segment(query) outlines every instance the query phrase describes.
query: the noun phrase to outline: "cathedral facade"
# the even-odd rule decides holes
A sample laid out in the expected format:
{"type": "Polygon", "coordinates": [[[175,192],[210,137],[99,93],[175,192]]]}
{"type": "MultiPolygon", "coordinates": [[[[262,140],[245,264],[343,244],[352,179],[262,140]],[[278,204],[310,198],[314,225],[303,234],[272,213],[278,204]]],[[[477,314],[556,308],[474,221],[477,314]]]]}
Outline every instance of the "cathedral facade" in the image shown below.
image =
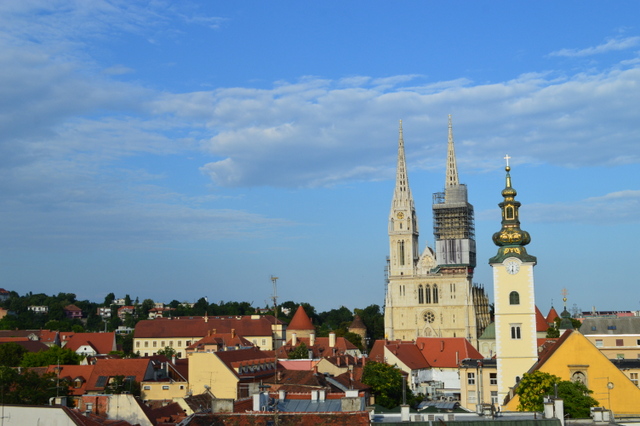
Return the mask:
{"type": "Polygon", "coordinates": [[[476,248],[474,230],[473,206],[468,203],[466,185],[459,183],[454,146],[451,119],[449,115],[449,129],[445,189],[433,195],[433,214],[435,250],[428,246],[421,252],[418,239],[419,235],[418,222],[407,173],[402,126],[400,121],[396,181],[389,218],[388,232],[390,245],[387,263],[387,285],[385,299],[385,334],[387,339],[413,340],[419,337],[465,337],[476,346],[479,336],[490,321],[488,299],[482,287],[473,283],[473,274],[476,263],[476,248]]]}

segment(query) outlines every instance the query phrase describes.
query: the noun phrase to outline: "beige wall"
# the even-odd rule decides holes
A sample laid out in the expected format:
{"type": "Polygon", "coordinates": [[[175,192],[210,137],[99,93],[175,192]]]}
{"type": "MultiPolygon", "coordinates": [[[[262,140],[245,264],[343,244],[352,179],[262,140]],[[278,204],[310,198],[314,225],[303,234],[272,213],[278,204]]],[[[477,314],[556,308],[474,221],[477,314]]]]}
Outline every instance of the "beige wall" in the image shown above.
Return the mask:
{"type": "Polygon", "coordinates": [[[386,307],[385,316],[386,338],[391,339],[412,340],[418,337],[466,337],[471,336],[471,340],[474,344],[477,336],[476,311],[471,295],[471,279],[465,274],[429,275],[413,277],[392,277],[388,287],[388,297],[392,304],[386,307]],[[420,284],[424,288],[428,283],[432,290],[435,284],[438,288],[438,302],[434,304],[433,297],[430,303],[419,303],[418,290],[420,284]],[[431,323],[428,318],[434,318],[431,323]],[[392,336],[389,330],[393,329],[392,336]]]}
{"type": "MultiPolygon", "coordinates": [[[[134,337],[134,352],[139,352],[141,356],[149,356],[157,354],[158,350],[168,347],[174,348],[180,358],[186,357],[186,348],[190,345],[203,338],[205,336],[193,336],[191,337],[173,337],[151,338],[138,338],[134,337]]],[[[273,344],[273,340],[272,336],[242,336],[263,350],[271,350],[273,344]]]]}
{"type": "Polygon", "coordinates": [[[189,382],[191,391],[194,395],[203,393],[210,389],[211,393],[217,398],[228,398],[235,399],[237,396],[237,391],[238,377],[213,353],[202,353],[193,353],[189,355],[189,382]]]}
{"type": "Polygon", "coordinates": [[[629,359],[640,359],[640,335],[635,334],[631,335],[585,335],[585,337],[599,349],[607,358],[612,359],[620,358],[629,359]]]}
{"type": "Polygon", "coordinates": [[[465,408],[476,411],[476,405],[482,403],[487,404],[489,403],[498,404],[498,389],[497,368],[493,367],[488,367],[474,368],[460,368],[461,398],[461,405],[465,408]],[[470,378],[469,374],[473,375],[470,378]]]}
{"type": "Polygon", "coordinates": [[[159,382],[154,381],[152,382],[141,382],[141,398],[144,400],[170,400],[174,398],[178,398],[187,396],[189,386],[189,382],[173,382],[175,381],[159,382]]]}

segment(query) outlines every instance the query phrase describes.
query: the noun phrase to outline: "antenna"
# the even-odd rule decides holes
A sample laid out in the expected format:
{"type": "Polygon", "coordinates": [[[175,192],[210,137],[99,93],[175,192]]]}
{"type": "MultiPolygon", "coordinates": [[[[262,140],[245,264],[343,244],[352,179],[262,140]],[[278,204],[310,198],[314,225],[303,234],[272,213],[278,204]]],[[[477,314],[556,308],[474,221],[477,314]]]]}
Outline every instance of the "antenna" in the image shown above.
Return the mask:
{"type": "Polygon", "coordinates": [[[274,315],[277,320],[277,281],[279,278],[273,275],[272,274],[270,278],[273,284],[273,295],[271,298],[272,302],[273,300],[274,311],[274,315]]]}

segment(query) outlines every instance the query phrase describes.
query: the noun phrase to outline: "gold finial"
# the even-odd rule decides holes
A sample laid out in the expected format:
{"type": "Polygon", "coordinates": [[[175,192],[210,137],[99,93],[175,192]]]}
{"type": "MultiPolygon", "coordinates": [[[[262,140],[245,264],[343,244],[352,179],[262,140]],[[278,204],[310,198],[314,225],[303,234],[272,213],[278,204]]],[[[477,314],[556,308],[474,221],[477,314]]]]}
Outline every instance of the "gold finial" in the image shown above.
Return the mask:
{"type": "Polygon", "coordinates": [[[568,292],[566,288],[563,288],[561,292],[562,296],[563,294],[563,299],[565,310],[566,308],[566,304],[568,292]]]}
{"type": "Polygon", "coordinates": [[[504,158],[506,161],[506,167],[505,169],[507,172],[510,171],[509,161],[511,158],[507,153],[507,156],[506,154],[504,158]]]}

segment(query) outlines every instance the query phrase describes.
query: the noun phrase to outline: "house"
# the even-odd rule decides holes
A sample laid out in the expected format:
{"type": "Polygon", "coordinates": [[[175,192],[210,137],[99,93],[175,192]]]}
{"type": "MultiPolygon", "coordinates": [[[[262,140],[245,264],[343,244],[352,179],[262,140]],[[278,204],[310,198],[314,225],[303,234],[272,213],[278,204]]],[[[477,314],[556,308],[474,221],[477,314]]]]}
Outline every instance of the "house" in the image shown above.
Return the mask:
{"type": "Polygon", "coordinates": [[[162,318],[167,312],[167,314],[176,309],[173,308],[161,306],[161,307],[156,306],[148,311],[148,317],[149,319],[162,318]]]}
{"type": "Polygon", "coordinates": [[[112,311],[111,312],[111,307],[98,307],[97,310],[96,314],[102,318],[105,319],[110,319],[112,311]]]}
{"type": "Polygon", "coordinates": [[[281,345],[284,334],[284,323],[272,316],[249,315],[245,316],[205,316],[162,318],[158,318],[151,320],[141,320],[136,324],[134,334],[134,350],[145,356],[156,354],[158,350],[167,347],[175,349],[179,357],[184,357],[186,353],[186,348],[208,335],[213,331],[217,333],[229,333],[233,330],[256,346],[271,350],[276,345],[281,345]]]}
{"type": "Polygon", "coordinates": [[[0,288],[0,301],[6,301],[10,296],[10,292],[3,288],[0,288]]]}
{"type": "Polygon", "coordinates": [[[412,341],[395,341],[377,340],[374,345],[368,358],[373,361],[386,363],[390,365],[395,366],[407,374],[408,378],[408,383],[412,391],[426,394],[428,385],[432,380],[433,372],[431,367],[416,344],[412,341]]]}
{"type": "Polygon", "coordinates": [[[13,337],[25,337],[29,340],[34,341],[38,341],[50,347],[54,345],[60,346],[60,339],[58,331],[44,330],[0,330],[0,339],[4,338],[13,337]]]}
{"type": "Polygon", "coordinates": [[[52,365],[47,368],[47,373],[55,373],[62,383],[65,382],[69,389],[70,395],[74,397],[84,395],[87,391],[87,384],[92,377],[95,366],[93,365],[52,365]]]}
{"type": "Polygon", "coordinates": [[[124,320],[126,319],[126,315],[128,314],[132,316],[135,316],[135,312],[136,310],[135,306],[120,306],[122,307],[118,308],[117,313],[119,319],[124,320]]]}
{"type": "MultiPolygon", "coordinates": [[[[538,362],[532,366],[529,372],[542,371],[559,377],[563,380],[581,381],[594,393],[590,395],[597,400],[601,406],[611,410],[619,417],[640,417],[640,388],[614,364],[580,332],[568,329],[558,340],[555,344],[540,354],[538,362]]],[[[511,391],[508,398],[504,403],[504,410],[515,410],[519,402],[519,397],[511,391]]]]}
{"type": "Polygon", "coordinates": [[[451,397],[455,399],[459,399],[461,390],[459,371],[460,362],[465,359],[483,359],[482,355],[471,345],[467,339],[458,337],[454,338],[423,337],[419,337],[415,343],[427,362],[431,367],[431,375],[426,388],[426,394],[432,397],[451,397]]]}
{"type": "Polygon", "coordinates": [[[640,358],[640,317],[630,316],[619,317],[615,316],[592,316],[584,319],[579,331],[604,354],[608,359],[636,359],[640,358]]]}
{"type": "Polygon", "coordinates": [[[193,352],[188,355],[189,369],[189,377],[190,391],[194,394],[199,394],[209,390],[216,398],[229,399],[236,399],[246,397],[257,392],[261,382],[273,376],[276,371],[276,362],[274,356],[254,347],[253,348],[212,352],[193,352]]]}
{"type": "Polygon", "coordinates": [[[63,309],[64,312],[66,317],[70,319],[81,319],[83,314],[81,309],[75,305],[71,304],[66,306],[63,309]]]}
{"type": "Polygon", "coordinates": [[[186,349],[187,354],[194,352],[210,352],[249,348],[254,346],[251,342],[243,337],[236,334],[235,330],[231,330],[231,333],[217,333],[216,330],[211,330],[207,336],[199,340],[188,347],[186,349]]]}
{"type": "Polygon", "coordinates": [[[317,337],[312,332],[309,338],[297,338],[296,333],[292,333],[292,339],[276,351],[278,358],[288,358],[289,353],[300,346],[304,343],[309,352],[309,357],[313,359],[342,355],[349,355],[357,357],[362,356],[361,351],[353,344],[344,337],[337,337],[332,331],[328,337],[317,337]]]}
{"type": "Polygon", "coordinates": [[[172,401],[178,398],[183,398],[189,395],[188,370],[188,360],[184,359],[172,361],[161,355],[150,357],[153,368],[154,374],[152,378],[148,378],[141,382],[141,398],[146,401],[172,401]]]}
{"type": "Polygon", "coordinates": [[[61,346],[70,349],[80,355],[89,356],[94,356],[105,355],[117,350],[115,332],[83,333],[64,332],[61,336],[61,346]]]}
{"type": "Polygon", "coordinates": [[[49,308],[48,306],[44,306],[30,305],[32,306],[28,306],[28,310],[33,312],[37,314],[47,314],[49,310],[49,308]]]}
{"type": "Polygon", "coordinates": [[[491,404],[495,406],[499,406],[498,389],[497,360],[493,358],[491,359],[470,359],[462,360],[460,366],[460,371],[461,395],[460,402],[463,407],[475,411],[478,404],[491,404]]]}
{"type": "Polygon", "coordinates": [[[4,308],[0,308],[0,319],[1,319],[7,316],[10,312],[10,311],[4,308]]]}

